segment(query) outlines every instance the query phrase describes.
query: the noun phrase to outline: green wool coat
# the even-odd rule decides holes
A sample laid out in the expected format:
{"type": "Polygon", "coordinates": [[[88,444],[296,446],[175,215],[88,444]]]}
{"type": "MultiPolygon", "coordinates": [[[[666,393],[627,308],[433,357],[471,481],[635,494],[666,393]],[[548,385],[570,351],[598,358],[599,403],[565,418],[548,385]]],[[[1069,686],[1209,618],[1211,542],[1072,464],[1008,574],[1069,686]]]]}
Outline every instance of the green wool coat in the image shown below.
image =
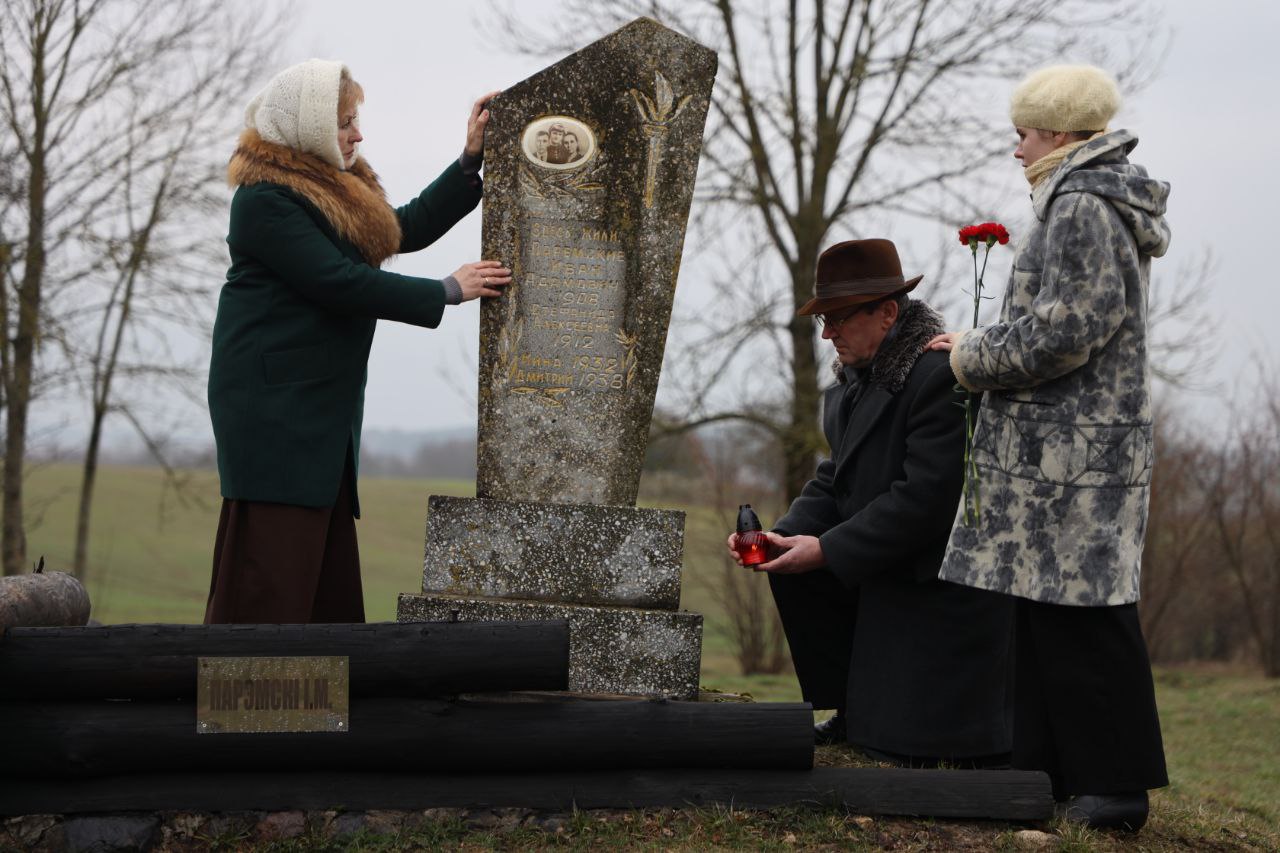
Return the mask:
{"type": "MultiPolygon", "coordinates": [[[[261,182],[238,187],[232,200],[228,238],[231,263],[221,294],[214,329],[208,391],[222,493],[225,498],[320,507],[334,504],[347,459],[357,471],[368,357],[378,318],[435,328],[446,304],[442,282],[396,274],[369,265],[354,244],[342,238],[318,208],[297,192],[281,184],[261,182]]],[[[394,211],[401,230],[400,252],[416,251],[434,242],[476,206],[482,197],[478,178],[466,175],[455,161],[415,199],[394,211]]],[[[353,485],[353,507],[359,518],[359,505],[353,485]]]]}

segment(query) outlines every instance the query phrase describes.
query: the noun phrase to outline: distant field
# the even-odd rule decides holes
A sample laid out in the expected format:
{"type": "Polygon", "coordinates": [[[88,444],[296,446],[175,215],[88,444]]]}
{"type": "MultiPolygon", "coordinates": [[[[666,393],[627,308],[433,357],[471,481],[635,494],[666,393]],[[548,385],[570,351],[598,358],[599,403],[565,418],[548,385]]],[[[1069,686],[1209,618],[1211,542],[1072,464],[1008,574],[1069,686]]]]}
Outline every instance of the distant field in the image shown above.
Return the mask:
{"type": "MultiPolygon", "coordinates": [[[[180,490],[165,489],[160,471],[154,468],[105,467],[100,474],[95,501],[87,585],[94,608],[93,618],[105,623],[138,622],[200,622],[208,592],[213,544],[221,501],[216,472],[192,471],[180,490]]],[[[394,620],[396,594],[421,588],[422,545],[428,495],[434,493],[459,495],[474,491],[473,484],[455,481],[365,480],[360,484],[364,518],[358,523],[367,614],[370,620],[394,620]]],[[[32,471],[28,479],[30,517],[39,521],[28,533],[28,549],[33,561],[43,554],[50,568],[64,569],[71,564],[79,471],[74,466],[51,464],[32,471]]]]}
{"type": "MultiPolygon", "coordinates": [[[[95,501],[87,584],[94,607],[93,618],[103,622],[201,622],[209,583],[213,545],[221,499],[214,471],[189,471],[180,490],[166,489],[158,468],[108,467],[101,470],[95,501]]],[[[371,621],[394,620],[397,594],[420,591],[427,501],[430,494],[474,495],[474,485],[471,481],[361,478],[360,491],[363,517],[358,523],[367,619],[371,621]]],[[[50,569],[66,569],[71,565],[79,471],[74,465],[54,464],[35,467],[28,476],[29,553],[33,561],[43,554],[50,569]]],[[[676,507],[689,510],[682,607],[707,614],[706,658],[723,671],[733,668],[720,610],[711,592],[725,533],[709,511],[697,508],[676,507]]]]}
{"type": "MultiPolygon", "coordinates": [[[[213,543],[220,501],[215,473],[193,471],[179,494],[164,491],[158,469],[107,467],[101,471],[95,509],[88,586],[96,619],[104,623],[139,622],[200,622],[207,593],[213,543]]],[[[1202,668],[1157,671],[1157,689],[1173,785],[1156,799],[1175,821],[1204,808],[1252,826],[1280,827],[1280,681],[1202,668]]],[[[366,609],[370,621],[394,620],[397,593],[420,590],[427,497],[431,494],[469,495],[474,484],[460,481],[367,479],[360,482],[364,517],[359,523],[366,609]]],[[[799,693],[792,675],[742,677],[731,654],[724,614],[714,596],[725,526],[713,511],[699,507],[675,507],[688,511],[682,607],[703,613],[706,620],[702,680],[705,685],[775,701],[799,700],[799,693]]],[[[67,569],[72,558],[77,469],[69,464],[36,467],[29,475],[29,553],[33,561],[43,554],[50,569],[67,569]]]]}

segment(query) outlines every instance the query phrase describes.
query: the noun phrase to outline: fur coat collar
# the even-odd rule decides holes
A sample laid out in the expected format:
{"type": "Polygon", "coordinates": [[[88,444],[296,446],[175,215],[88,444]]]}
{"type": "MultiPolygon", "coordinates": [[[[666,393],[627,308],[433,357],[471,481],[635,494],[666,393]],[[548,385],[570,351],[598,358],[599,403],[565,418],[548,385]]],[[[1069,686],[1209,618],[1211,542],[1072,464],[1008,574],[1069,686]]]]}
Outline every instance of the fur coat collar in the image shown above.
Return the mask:
{"type": "Polygon", "coordinates": [[[228,167],[228,182],[233,187],[264,182],[280,185],[300,195],[317,208],[341,238],[353,244],[370,265],[377,267],[397,252],[401,242],[401,229],[395,211],[388,203],[377,176],[362,157],[347,171],[340,170],[316,156],[263,140],[255,129],[243,131],[228,167]]]}
{"type": "MultiPolygon", "coordinates": [[[[911,300],[895,325],[894,337],[886,339],[868,367],[861,371],[863,381],[870,385],[879,387],[896,394],[904,385],[912,368],[924,351],[925,344],[935,336],[945,331],[942,318],[922,301],[911,300]]],[[[845,368],[837,358],[833,366],[840,383],[847,383],[851,378],[848,374],[857,372],[852,368],[845,368]]]]}

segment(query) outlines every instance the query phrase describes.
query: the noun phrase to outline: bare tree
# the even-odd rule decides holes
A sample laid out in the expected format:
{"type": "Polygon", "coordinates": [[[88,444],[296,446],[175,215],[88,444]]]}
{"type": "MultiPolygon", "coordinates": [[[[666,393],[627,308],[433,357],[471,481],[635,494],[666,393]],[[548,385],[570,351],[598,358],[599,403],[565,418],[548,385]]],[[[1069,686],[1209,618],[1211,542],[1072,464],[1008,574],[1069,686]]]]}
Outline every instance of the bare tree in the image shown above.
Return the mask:
{"type": "Polygon", "coordinates": [[[697,462],[700,504],[712,512],[723,537],[714,537],[706,544],[715,554],[703,560],[705,574],[699,575],[697,580],[723,609],[726,619],[730,644],[743,675],[782,672],[789,664],[784,631],[770,592],[767,575],[737,565],[721,544],[734,529],[740,503],[751,503],[766,522],[771,509],[780,504],[776,484],[751,481],[751,462],[770,450],[759,446],[766,437],[748,425],[734,424],[720,429],[718,435],[705,437],[698,445],[702,452],[697,462]]]}
{"type": "Polygon", "coordinates": [[[1225,565],[1240,594],[1240,611],[1267,677],[1280,678],[1280,478],[1280,366],[1258,359],[1252,393],[1232,403],[1225,450],[1217,455],[1216,464],[1200,470],[1201,483],[1206,493],[1206,510],[1220,549],[1220,562],[1225,565]]]}
{"type": "MultiPolygon", "coordinates": [[[[232,104],[247,92],[250,78],[262,72],[262,58],[276,25],[260,17],[250,20],[247,7],[199,0],[13,0],[0,10],[0,120],[13,140],[21,202],[3,211],[0,234],[13,236],[14,247],[0,292],[0,317],[5,333],[0,360],[6,419],[3,479],[3,530],[0,540],[4,572],[18,572],[25,562],[23,470],[30,410],[43,384],[63,383],[80,375],[92,398],[91,432],[82,491],[81,536],[85,538],[102,421],[112,411],[121,376],[175,375],[167,365],[129,360],[142,352],[133,331],[151,308],[152,316],[191,317],[181,306],[185,285],[173,285],[194,267],[194,255],[178,256],[178,239],[160,232],[180,219],[192,241],[203,222],[192,216],[217,180],[211,143],[226,138],[237,114],[232,104]],[[160,291],[178,299],[161,308],[160,291]]],[[[215,232],[206,230],[198,239],[213,242],[215,232]]]]}
{"type": "MultiPolygon", "coordinates": [[[[108,415],[118,415],[130,425],[165,472],[166,483],[180,489],[187,476],[171,463],[159,426],[125,397],[121,385],[144,385],[153,393],[157,384],[167,384],[180,395],[191,395],[204,366],[178,363],[166,341],[173,324],[194,321],[205,328],[205,297],[216,284],[225,261],[218,238],[223,226],[224,167],[230,124],[253,79],[264,71],[272,28],[253,20],[237,27],[212,3],[202,7],[204,35],[216,35],[195,58],[190,51],[174,50],[166,77],[184,82],[158,97],[153,90],[133,93],[132,119],[121,132],[130,135],[120,163],[115,212],[92,235],[104,262],[92,280],[106,297],[82,312],[87,334],[75,335],[67,356],[84,367],[83,380],[89,400],[89,436],[84,456],[76,535],[74,571],[83,580],[87,572],[91,510],[104,425],[108,415]]],[[[159,71],[164,57],[154,57],[154,69],[159,71]]]]}
{"type": "Polygon", "coordinates": [[[1169,659],[1184,638],[1176,635],[1187,629],[1187,621],[1179,618],[1190,593],[1202,592],[1204,568],[1212,532],[1209,515],[1205,512],[1206,494],[1200,481],[1204,470],[1216,463],[1215,449],[1197,437],[1193,425],[1182,419],[1174,407],[1166,403],[1158,406],[1156,414],[1156,460],[1153,472],[1149,512],[1143,554],[1141,582],[1142,607],[1140,613],[1143,631],[1153,660],[1169,659]]]}
{"type": "Polygon", "coordinates": [[[816,426],[820,387],[813,324],[794,312],[810,296],[817,255],[836,236],[879,236],[889,215],[955,224],[984,213],[975,173],[1013,145],[1002,103],[1010,78],[1063,57],[1092,57],[1131,82],[1150,68],[1154,30],[1148,29],[1151,11],[1141,4],[1117,5],[1104,0],[786,0],[566,0],[550,31],[537,38],[537,24],[506,15],[507,43],[542,55],[581,46],[584,20],[609,29],[639,15],[651,16],[718,49],[721,61],[699,179],[699,235],[708,243],[714,233],[731,234],[735,248],[716,257],[722,271],[712,282],[721,295],[704,314],[711,318],[705,333],[718,355],[688,359],[702,383],[692,383],[685,398],[690,424],[729,419],[746,420],[771,430],[783,450],[785,492],[793,498],[810,476],[822,442],[816,426]],[[752,357],[770,366],[754,379],[754,394],[713,395],[710,389],[735,374],[730,365],[752,357]],[[1141,48],[1123,64],[1107,61],[1102,45],[1124,40],[1141,48]]]}
{"type": "Polygon", "coordinates": [[[1148,321],[1149,337],[1149,356],[1154,377],[1169,386],[1182,390],[1208,390],[1204,383],[1219,355],[1221,339],[1216,321],[1206,308],[1203,296],[1215,275],[1216,261],[1210,249],[1205,249],[1190,261],[1175,269],[1171,276],[1153,274],[1150,289],[1148,321]]]}

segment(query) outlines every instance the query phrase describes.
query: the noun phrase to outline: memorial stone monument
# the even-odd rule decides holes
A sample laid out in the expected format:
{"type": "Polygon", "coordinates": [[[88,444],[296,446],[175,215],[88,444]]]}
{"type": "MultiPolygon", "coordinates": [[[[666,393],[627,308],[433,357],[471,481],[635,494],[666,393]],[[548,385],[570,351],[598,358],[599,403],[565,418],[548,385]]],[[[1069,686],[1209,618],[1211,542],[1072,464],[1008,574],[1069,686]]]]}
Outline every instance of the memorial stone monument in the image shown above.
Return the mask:
{"type": "Polygon", "coordinates": [[[698,691],[702,616],[678,611],[684,518],[681,512],[635,508],[635,504],[717,60],[715,52],[649,19],[641,18],[502,93],[492,101],[486,137],[483,257],[507,262],[514,279],[502,297],[482,305],[477,499],[429,498],[423,593],[400,596],[399,620],[567,619],[570,624],[570,689],[690,698],[698,691]]]}

